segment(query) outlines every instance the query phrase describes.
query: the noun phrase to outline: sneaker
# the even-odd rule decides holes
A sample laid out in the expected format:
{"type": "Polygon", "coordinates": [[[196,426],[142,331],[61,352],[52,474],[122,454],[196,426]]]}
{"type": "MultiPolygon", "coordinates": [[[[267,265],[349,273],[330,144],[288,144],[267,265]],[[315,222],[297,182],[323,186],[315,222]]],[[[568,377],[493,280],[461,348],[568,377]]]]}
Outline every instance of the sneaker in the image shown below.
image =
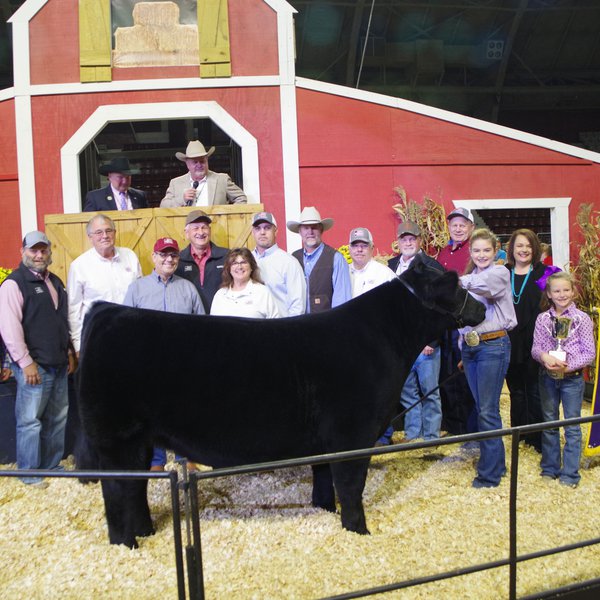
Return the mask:
{"type": "Polygon", "coordinates": [[[578,482],[571,482],[567,481],[559,480],[559,483],[564,486],[567,487],[572,488],[574,489],[578,487],[578,482]]]}
{"type": "Polygon", "coordinates": [[[472,481],[472,487],[475,488],[489,488],[498,487],[499,483],[494,483],[481,480],[477,477],[472,481]]]}

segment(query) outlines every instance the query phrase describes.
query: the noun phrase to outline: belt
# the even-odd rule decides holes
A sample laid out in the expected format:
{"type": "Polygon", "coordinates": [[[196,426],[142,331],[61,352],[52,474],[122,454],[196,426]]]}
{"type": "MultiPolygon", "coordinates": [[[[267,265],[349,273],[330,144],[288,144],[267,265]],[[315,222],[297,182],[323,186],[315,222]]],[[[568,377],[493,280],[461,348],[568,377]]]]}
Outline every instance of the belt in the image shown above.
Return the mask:
{"type": "Polygon", "coordinates": [[[558,372],[554,371],[546,370],[546,373],[550,378],[557,379],[573,378],[581,376],[584,372],[581,370],[574,371],[568,372],[558,372]]]}
{"type": "Polygon", "coordinates": [[[503,329],[484,333],[478,333],[477,331],[473,330],[465,334],[463,337],[464,340],[467,345],[473,347],[478,345],[482,341],[486,341],[496,339],[503,337],[507,335],[507,331],[503,329]]]}

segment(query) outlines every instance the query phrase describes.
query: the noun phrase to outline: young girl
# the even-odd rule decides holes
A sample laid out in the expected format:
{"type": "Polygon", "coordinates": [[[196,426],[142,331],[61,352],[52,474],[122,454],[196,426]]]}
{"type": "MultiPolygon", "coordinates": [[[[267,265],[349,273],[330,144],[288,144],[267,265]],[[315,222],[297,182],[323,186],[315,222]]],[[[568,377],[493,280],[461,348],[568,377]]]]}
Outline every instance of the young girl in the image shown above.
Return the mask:
{"type": "MultiPolygon", "coordinates": [[[[469,327],[461,329],[462,339],[462,362],[468,383],[475,400],[479,432],[503,428],[499,410],[499,400],[510,358],[511,346],[507,332],[516,326],[517,322],[512,299],[509,271],[503,266],[494,264],[496,237],[488,229],[477,229],[470,238],[470,260],[465,273],[460,279],[462,286],[470,292],[473,297],[486,306],[486,319],[474,328],[469,327]]],[[[500,437],[480,441],[480,457],[477,467],[477,475],[471,484],[476,488],[497,487],[506,470],[504,444],[500,437]]]]}
{"type": "MultiPolygon", "coordinates": [[[[544,367],[540,370],[540,388],[543,418],[545,422],[559,420],[559,405],[562,401],[564,419],[580,417],[584,387],[584,382],[581,369],[595,361],[595,347],[591,317],[576,308],[574,301],[575,289],[572,277],[567,273],[561,271],[547,278],[544,299],[551,308],[537,317],[533,340],[532,357],[544,367]]],[[[565,426],[565,443],[561,470],[560,438],[558,429],[542,431],[542,445],[541,476],[553,479],[559,478],[560,483],[575,488],[580,480],[579,467],[581,451],[581,426],[565,426]]]]}

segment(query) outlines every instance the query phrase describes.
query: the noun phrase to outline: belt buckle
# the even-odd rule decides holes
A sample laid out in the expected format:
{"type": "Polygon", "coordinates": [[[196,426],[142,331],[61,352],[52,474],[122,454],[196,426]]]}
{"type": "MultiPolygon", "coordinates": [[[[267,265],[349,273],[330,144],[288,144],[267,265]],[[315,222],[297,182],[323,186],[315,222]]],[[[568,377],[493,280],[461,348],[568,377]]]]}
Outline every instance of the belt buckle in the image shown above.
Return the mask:
{"type": "Polygon", "coordinates": [[[564,372],[560,371],[555,371],[549,370],[547,369],[546,371],[549,377],[553,379],[560,380],[565,378],[565,376],[564,372]]]}
{"type": "Polygon", "coordinates": [[[478,332],[474,330],[471,330],[464,335],[464,338],[467,345],[471,347],[475,347],[478,346],[480,342],[480,338],[478,332]]]}

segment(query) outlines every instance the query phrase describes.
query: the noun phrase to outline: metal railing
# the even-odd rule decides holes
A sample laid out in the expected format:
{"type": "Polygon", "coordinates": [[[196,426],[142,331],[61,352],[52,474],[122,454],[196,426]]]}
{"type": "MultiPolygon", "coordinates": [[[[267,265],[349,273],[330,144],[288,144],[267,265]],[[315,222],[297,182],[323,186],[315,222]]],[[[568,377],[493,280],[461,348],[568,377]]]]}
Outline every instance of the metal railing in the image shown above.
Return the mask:
{"type": "MultiPolygon", "coordinates": [[[[494,561],[472,565],[448,571],[374,587],[351,591],[338,595],[325,597],[320,600],[342,600],[370,596],[430,583],[505,566],[509,566],[509,587],[507,597],[511,600],[517,599],[517,564],[525,561],[600,543],[600,537],[536,552],[519,555],[517,549],[517,498],[519,455],[519,443],[521,436],[528,433],[572,425],[600,421],[600,415],[576,418],[478,433],[447,437],[429,441],[349,451],[228,468],[223,468],[210,471],[189,473],[189,488],[193,506],[198,507],[198,483],[204,480],[304,466],[345,461],[373,456],[463,443],[493,438],[511,436],[512,442],[509,501],[509,557],[494,561]]],[[[194,534],[192,543],[198,565],[202,565],[202,556],[200,530],[200,519],[198,511],[194,510],[192,514],[192,525],[194,534]]],[[[201,569],[198,573],[197,596],[191,596],[191,600],[204,600],[205,596],[201,569]]],[[[564,589],[571,590],[600,582],[600,578],[572,584],[564,589]]]]}
{"type": "MultiPolygon", "coordinates": [[[[6,470],[0,471],[0,477],[34,477],[92,479],[168,479],[170,484],[175,561],[178,596],[179,600],[186,600],[186,576],[185,572],[179,494],[183,492],[187,544],[185,550],[187,573],[187,584],[190,600],[205,600],[198,490],[199,482],[212,479],[335,462],[339,462],[375,456],[510,436],[512,441],[509,500],[509,557],[420,577],[348,592],[338,595],[325,597],[320,600],[338,600],[370,596],[448,579],[505,566],[509,567],[508,599],[513,600],[517,598],[517,565],[522,562],[576,549],[600,543],[600,537],[520,555],[517,550],[517,502],[519,455],[519,442],[523,434],[572,425],[600,421],[600,415],[591,416],[463,435],[446,437],[435,440],[348,451],[205,471],[195,471],[188,473],[184,466],[182,480],[176,471],[165,472],[133,471],[82,471],[6,470]]],[[[531,597],[539,598],[559,592],[566,592],[594,585],[600,585],[600,577],[570,585],[531,597]]]]}

